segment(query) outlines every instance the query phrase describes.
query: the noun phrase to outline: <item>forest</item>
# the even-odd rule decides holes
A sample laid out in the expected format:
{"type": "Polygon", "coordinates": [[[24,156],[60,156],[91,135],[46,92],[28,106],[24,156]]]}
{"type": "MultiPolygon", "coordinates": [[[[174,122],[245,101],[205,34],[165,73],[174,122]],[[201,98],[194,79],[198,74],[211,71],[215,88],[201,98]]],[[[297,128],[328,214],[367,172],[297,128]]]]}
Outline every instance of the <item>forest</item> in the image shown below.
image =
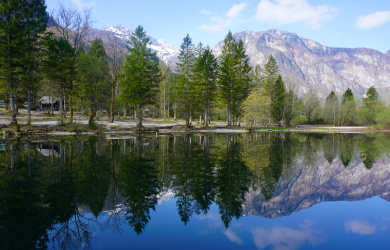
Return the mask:
{"type": "Polygon", "coordinates": [[[321,99],[315,89],[307,93],[296,92],[295,80],[281,75],[275,58],[270,54],[266,65],[250,65],[244,42],[235,38],[230,31],[224,39],[221,55],[216,56],[210,48],[200,43],[195,46],[189,34],[183,38],[176,68],[171,68],[150,49],[150,39],[141,25],[137,27],[127,43],[127,53],[123,54],[117,37],[107,32],[106,37],[96,37],[92,39],[87,35],[93,24],[90,9],[79,10],[61,5],[51,13],[47,13],[44,0],[0,2],[0,88],[0,100],[3,100],[11,121],[10,126],[18,126],[18,110],[25,102],[28,113],[28,120],[27,124],[31,124],[31,110],[38,106],[38,101],[43,95],[59,98],[59,123],[72,123],[76,112],[89,117],[89,124],[94,124],[97,117],[105,117],[111,122],[120,114],[125,117],[130,116],[139,120],[138,125],[141,129],[144,117],[164,119],[184,120],[187,128],[197,123],[207,127],[211,121],[226,121],[228,126],[245,124],[249,126],[260,126],[271,125],[288,126],[302,124],[324,124],[338,126],[372,125],[376,128],[383,129],[390,128],[390,108],[379,96],[374,86],[370,87],[362,99],[356,98],[351,89],[347,88],[342,96],[337,96],[333,90],[325,99],[321,99]]]}

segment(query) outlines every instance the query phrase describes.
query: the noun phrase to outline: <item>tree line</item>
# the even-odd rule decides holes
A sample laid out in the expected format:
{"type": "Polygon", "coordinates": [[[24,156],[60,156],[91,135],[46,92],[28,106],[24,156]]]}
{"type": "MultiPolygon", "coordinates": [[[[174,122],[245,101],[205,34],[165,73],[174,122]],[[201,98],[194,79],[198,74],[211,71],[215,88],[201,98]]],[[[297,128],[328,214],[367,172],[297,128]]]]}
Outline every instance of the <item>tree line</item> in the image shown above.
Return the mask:
{"type": "Polygon", "coordinates": [[[336,125],[379,124],[389,127],[388,114],[390,109],[380,100],[374,87],[370,88],[360,106],[349,88],[340,99],[332,91],[323,106],[316,92],[312,91],[300,97],[294,91],[290,83],[286,84],[282,77],[275,58],[271,54],[264,66],[251,67],[244,43],[241,39],[236,39],[230,31],[224,39],[220,55],[216,56],[209,47],[202,44],[194,45],[190,36],[184,37],[176,65],[174,69],[158,59],[157,54],[150,49],[150,39],[141,25],[137,27],[127,43],[127,53],[123,54],[119,39],[107,31],[104,37],[89,39],[88,32],[92,26],[91,11],[86,8],[83,12],[60,5],[58,10],[48,14],[43,0],[19,1],[11,0],[0,3],[0,11],[2,18],[0,22],[0,94],[6,101],[11,117],[11,125],[17,125],[17,106],[27,100],[28,124],[31,124],[31,108],[36,104],[39,95],[53,93],[59,97],[59,111],[62,122],[66,115],[69,123],[73,122],[75,110],[89,116],[89,124],[93,124],[100,111],[107,111],[110,123],[114,121],[116,113],[129,114],[138,118],[140,129],[145,115],[167,119],[171,117],[185,119],[187,128],[194,121],[209,126],[211,120],[226,120],[228,125],[240,125],[242,120],[251,126],[275,124],[288,126],[292,124],[331,124],[336,125]]]}

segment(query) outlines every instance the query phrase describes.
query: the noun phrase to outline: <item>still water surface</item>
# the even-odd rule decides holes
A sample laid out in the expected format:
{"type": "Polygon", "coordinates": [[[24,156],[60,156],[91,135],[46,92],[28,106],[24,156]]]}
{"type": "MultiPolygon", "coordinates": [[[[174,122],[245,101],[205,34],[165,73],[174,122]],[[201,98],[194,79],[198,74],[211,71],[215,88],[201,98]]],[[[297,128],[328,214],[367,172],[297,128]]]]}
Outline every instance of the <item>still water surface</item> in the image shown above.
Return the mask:
{"type": "Polygon", "coordinates": [[[73,249],[209,249],[213,248],[236,249],[347,249],[390,248],[390,136],[385,134],[366,135],[360,134],[317,134],[272,133],[266,134],[169,136],[98,138],[99,137],[28,139],[0,139],[0,249],[32,249],[36,248],[73,249]]]}

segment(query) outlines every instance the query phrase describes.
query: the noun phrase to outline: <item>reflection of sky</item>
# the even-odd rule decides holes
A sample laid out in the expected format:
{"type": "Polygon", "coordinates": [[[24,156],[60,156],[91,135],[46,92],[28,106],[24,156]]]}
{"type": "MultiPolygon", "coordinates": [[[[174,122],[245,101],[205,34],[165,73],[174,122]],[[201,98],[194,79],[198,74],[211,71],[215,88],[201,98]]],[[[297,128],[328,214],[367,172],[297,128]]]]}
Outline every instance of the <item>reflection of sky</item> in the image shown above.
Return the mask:
{"type": "MultiPolygon", "coordinates": [[[[390,226],[390,203],[378,197],[374,197],[363,201],[351,202],[347,201],[339,202],[323,202],[308,209],[293,213],[289,216],[270,219],[257,216],[242,217],[237,222],[234,218],[229,228],[225,229],[218,212],[218,208],[214,203],[208,214],[194,215],[186,226],[180,221],[174,198],[158,206],[155,212],[151,212],[151,219],[144,232],[138,237],[125,221],[122,226],[123,232],[119,234],[106,227],[94,227],[94,238],[91,245],[95,249],[205,249],[306,249],[312,248],[321,249],[370,249],[374,247],[378,249],[390,249],[388,224],[390,226]]],[[[108,219],[108,214],[99,218],[102,223],[108,219]]]]}

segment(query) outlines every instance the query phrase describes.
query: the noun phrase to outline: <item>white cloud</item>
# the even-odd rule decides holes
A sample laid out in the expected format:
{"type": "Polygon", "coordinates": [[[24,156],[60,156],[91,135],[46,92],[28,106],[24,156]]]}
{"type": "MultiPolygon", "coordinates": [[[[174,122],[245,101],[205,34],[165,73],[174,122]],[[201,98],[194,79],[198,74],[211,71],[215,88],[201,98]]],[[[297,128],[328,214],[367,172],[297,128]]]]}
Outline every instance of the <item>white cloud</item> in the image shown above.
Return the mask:
{"type": "Polygon", "coordinates": [[[206,10],[201,10],[201,14],[208,15],[212,16],[210,20],[214,23],[210,25],[205,24],[198,26],[199,31],[200,30],[204,30],[212,33],[225,32],[228,27],[233,23],[233,19],[236,22],[240,23],[240,20],[236,20],[237,16],[246,8],[247,4],[245,3],[239,3],[241,4],[236,4],[232,6],[226,14],[225,17],[220,17],[219,15],[211,13],[210,11],[206,10]]]}
{"type": "Polygon", "coordinates": [[[321,27],[321,21],[330,19],[337,15],[338,10],[333,7],[328,5],[312,6],[305,0],[276,0],[276,3],[272,2],[269,0],[261,0],[257,7],[257,12],[254,18],[261,21],[267,21],[276,22],[280,24],[287,24],[292,23],[303,22],[307,25],[315,29],[321,27]]]}
{"type": "Polygon", "coordinates": [[[262,249],[270,247],[274,249],[299,249],[304,243],[308,243],[312,245],[315,245],[323,241],[322,235],[316,232],[311,229],[313,223],[309,222],[305,222],[307,224],[299,225],[299,229],[288,228],[281,226],[275,226],[272,228],[256,228],[251,230],[254,240],[254,242],[258,249],[262,249]]]}
{"type": "Polygon", "coordinates": [[[81,10],[85,8],[89,8],[95,6],[96,3],[94,2],[84,3],[83,0],[71,0],[72,2],[76,7],[76,8],[81,10]]]}
{"type": "Polygon", "coordinates": [[[242,11],[246,8],[247,4],[245,3],[239,3],[241,4],[236,4],[232,6],[230,10],[226,13],[226,16],[230,18],[233,18],[239,15],[241,12],[242,11]]]}
{"type": "Polygon", "coordinates": [[[206,9],[202,9],[200,12],[201,14],[206,15],[210,15],[213,13],[211,11],[206,9]]]}
{"type": "Polygon", "coordinates": [[[386,22],[390,22],[390,11],[383,11],[381,12],[380,11],[364,16],[359,16],[359,17],[355,25],[357,28],[368,29],[369,29],[383,25],[386,22]]]}
{"type": "Polygon", "coordinates": [[[224,232],[224,233],[230,241],[235,243],[239,245],[241,245],[243,242],[234,232],[228,229],[224,232]]]}
{"type": "Polygon", "coordinates": [[[376,232],[376,228],[368,222],[359,220],[352,220],[345,222],[345,224],[346,232],[350,232],[361,235],[370,235],[375,233],[376,232]]]}

